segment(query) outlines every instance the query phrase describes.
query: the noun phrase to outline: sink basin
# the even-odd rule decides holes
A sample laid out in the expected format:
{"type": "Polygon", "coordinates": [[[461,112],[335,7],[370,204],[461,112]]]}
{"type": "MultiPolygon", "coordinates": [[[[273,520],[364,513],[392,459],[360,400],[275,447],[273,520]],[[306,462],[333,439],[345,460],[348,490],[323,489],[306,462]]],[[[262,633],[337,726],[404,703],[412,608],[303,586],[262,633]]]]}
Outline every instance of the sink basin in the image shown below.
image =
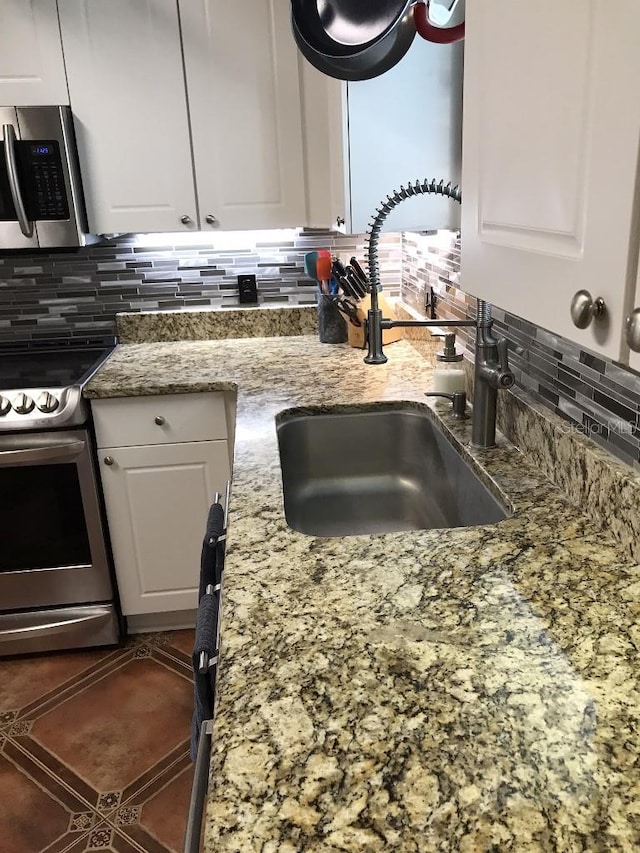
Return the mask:
{"type": "Polygon", "coordinates": [[[324,537],[387,533],[408,530],[464,527],[491,524],[505,519],[509,513],[488,489],[428,415],[412,409],[371,408],[327,413],[281,415],[277,427],[283,483],[286,520],[290,527],[305,534],[324,537]]]}

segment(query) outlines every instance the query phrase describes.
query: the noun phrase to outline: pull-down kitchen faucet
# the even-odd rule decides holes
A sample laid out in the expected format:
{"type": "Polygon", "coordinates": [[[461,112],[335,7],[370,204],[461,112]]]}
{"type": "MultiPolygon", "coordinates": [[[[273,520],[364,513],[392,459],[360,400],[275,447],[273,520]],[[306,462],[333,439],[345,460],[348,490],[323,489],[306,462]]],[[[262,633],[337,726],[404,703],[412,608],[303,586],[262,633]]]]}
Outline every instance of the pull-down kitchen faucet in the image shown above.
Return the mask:
{"type": "Polygon", "coordinates": [[[368,239],[368,247],[371,302],[367,320],[367,333],[368,353],[364,360],[368,364],[382,364],[387,361],[382,345],[382,330],[400,327],[476,327],[476,344],[474,386],[474,400],[472,422],[472,445],[485,448],[495,446],[497,391],[511,387],[516,380],[508,365],[507,339],[494,337],[492,328],[491,306],[483,300],[477,299],[477,320],[394,320],[383,318],[378,303],[378,289],[380,285],[377,258],[378,241],[382,224],[392,209],[405,199],[416,195],[433,194],[445,196],[461,203],[462,197],[458,187],[431,180],[404,187],[387,198],[377,211],[371,224],[368,239]]]}

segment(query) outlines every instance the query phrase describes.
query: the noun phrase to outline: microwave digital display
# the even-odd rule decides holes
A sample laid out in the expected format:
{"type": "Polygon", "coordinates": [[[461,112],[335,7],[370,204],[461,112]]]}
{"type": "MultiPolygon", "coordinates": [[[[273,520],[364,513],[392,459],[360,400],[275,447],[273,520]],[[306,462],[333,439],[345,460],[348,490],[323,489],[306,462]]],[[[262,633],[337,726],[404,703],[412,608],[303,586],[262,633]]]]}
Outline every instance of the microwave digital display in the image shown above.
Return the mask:
{"type": "Polygon", "coordinates": [[[31,153],[36,156],[47,156],[51,154],[52,150],[51,146],[47,145],[31,145],[31,153]]]}

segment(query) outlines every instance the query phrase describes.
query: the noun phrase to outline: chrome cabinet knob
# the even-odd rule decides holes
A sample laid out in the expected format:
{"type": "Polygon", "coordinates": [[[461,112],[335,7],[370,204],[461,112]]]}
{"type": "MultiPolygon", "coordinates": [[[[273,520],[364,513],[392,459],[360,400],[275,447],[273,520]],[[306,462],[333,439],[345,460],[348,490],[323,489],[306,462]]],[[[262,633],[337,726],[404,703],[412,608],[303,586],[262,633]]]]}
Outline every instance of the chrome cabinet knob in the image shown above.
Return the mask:
{"type": "Polygon", "coordinates": [[[0,396],[0,417],[6,416],[10,412],[12,407],[10,401],[6,397],[0,396]]]}
{"type": "Polygon", "coordinates": [[[36,404],[39,410],[44,413],[52,413],[58,408],[59,402],[53,394],[46,391],[39,395],[36,404]]]}
{"type": "Polygon", "coordinates": [[[25,415],[31,412],[35,405],[34,400],[24,393],[20,393],[13,401],[13,408],[18,414],[25,415]]]}
{"type": "Polygon", "coordinates": [[[590,293],[586,290],[579,290],[574,296],[571,302],[571,317],[575,326],[580,329],[586,329],[595,318],[597,320],[603,318],[606,314],[606,306],[604,300],[600,297],[593,299],[590,293]]]}
{"type": "Polygon", "coordinates": [[[181,216],[180,222],[184,225],[188,225],[192,224],[192,218],[188,215],[184,214],[186,215],[181,216]]]}
{"type": "Polygon", "coordinates": [[[154,419],[155,424],[159,426],[161,426],[165,425],[166,421],[164,417],[162,416],[156,416],[154,419]]]}
{"type": "Polygon", "coordinates": [[[625,331],[626,341],[630,349],[635,352],[640,352],[640,308],[635,308],[627,317],[625,323],[625,331]]]}
{"type": "Polygon", "coordinates": [[[218,221],[215,216],[211,215],[213,214],[209,214],[205,216],[205,220],[207,224],[212,225],[217,225],[218,221]]]}
{"type": "Polygon", "coordinates": [[[104,457],[104,464],[108,466],[113,466],[115,461],[113,457],[109,456],[104,457]]]}

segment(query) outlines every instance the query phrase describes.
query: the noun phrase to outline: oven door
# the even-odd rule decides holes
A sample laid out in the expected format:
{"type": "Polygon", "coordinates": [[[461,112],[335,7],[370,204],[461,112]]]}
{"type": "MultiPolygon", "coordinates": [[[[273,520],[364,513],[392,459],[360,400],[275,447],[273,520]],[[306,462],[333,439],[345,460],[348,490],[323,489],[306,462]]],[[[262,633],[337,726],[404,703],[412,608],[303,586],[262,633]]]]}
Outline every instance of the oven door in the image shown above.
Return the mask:
{"type": "Polygon", "coordinates": [[[0,612],[81,603],[91,603],[111,600],[113,596],[92,459],[90,434],[85,430],[0,436],[0,612]]]}

